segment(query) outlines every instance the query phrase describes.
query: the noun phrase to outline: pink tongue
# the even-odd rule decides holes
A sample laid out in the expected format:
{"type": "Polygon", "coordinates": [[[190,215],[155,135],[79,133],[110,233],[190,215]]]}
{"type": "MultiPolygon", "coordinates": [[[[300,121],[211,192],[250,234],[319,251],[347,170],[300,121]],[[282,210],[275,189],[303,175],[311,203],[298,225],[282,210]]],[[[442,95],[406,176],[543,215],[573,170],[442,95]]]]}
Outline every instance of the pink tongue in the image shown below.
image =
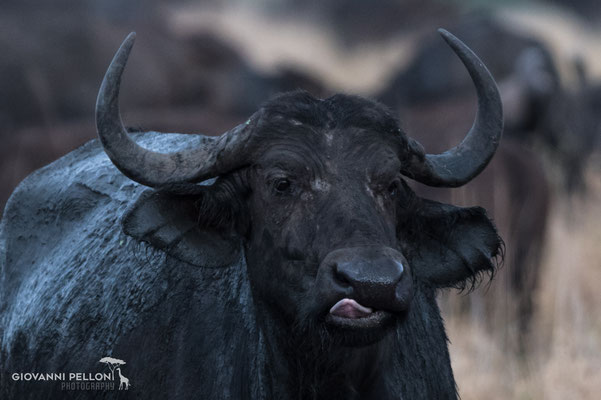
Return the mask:
{"type": "Polygon", "coordinates": [[[361,305],[352,299],[344,298],[335,304],[330,310],[330,314],[341,317],[346,318],[355,319],[365,317],[371,314],[373,311],[371,308],[365,307],[361,305]]]}

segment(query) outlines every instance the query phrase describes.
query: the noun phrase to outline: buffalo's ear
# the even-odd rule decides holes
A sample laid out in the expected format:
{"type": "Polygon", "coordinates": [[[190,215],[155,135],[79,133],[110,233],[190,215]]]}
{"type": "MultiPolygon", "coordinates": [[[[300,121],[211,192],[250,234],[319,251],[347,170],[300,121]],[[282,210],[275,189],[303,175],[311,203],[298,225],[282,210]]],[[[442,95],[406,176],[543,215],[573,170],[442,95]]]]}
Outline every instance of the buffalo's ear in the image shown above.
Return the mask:
{"type": "MultiPolygon", "coordinates": [[[[203,225],[200,210],[203,203],[202,198],[211,196],[211,187],[200,187],[197,193],[185,195],[178,195],[165,192],[151,190],[145,191],[125,214],[122,221],[123,230],[126,234],[139,240],[147,242],[170,255],[180,260],[199,267],[219,267],[231,265],[238,259],[241,246],[239,237],[227,231],[214,226],[203,225]]],[[[204,208],[204,212],[211,211],[204,208]]]]}
{"type": "Polygon", "coordinates": [[[497,265],[497,257],[502,258],[503,248],[503,241],[498,235],[495,227],[482,207],[461,208],[432,201],[420,199],[419,204],[409,218],[399,225],[399,236],[404,247],[404,251],[410,262],[413,273],[417,279],[437,287],[456,287],[463,288],[470,283],[473,288],[481,275],[487,273],[492,276],[497,265]]]}

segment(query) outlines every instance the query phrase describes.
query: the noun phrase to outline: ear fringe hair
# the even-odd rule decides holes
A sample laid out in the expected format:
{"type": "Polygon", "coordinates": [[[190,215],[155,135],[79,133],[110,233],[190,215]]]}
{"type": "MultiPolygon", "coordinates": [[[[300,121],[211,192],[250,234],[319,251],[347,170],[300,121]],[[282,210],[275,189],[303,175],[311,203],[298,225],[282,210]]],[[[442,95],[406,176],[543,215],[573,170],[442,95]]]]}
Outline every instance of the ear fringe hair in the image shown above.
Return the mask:
{"type": "Polygon", "coordinates": [[[450,288],[458,290],[460,294],[467,295],[477,289],[481,285],[485,285],[485,291],[488,291],[499,269],[504,266],[506,248],[504,240],[499,236],[495,227],[495,233],[498,245],[488,263],[489,264],[486,268],[482,268],[475,272],[469,277],[448,287],[440,288],[444,289],[450,288]]]}

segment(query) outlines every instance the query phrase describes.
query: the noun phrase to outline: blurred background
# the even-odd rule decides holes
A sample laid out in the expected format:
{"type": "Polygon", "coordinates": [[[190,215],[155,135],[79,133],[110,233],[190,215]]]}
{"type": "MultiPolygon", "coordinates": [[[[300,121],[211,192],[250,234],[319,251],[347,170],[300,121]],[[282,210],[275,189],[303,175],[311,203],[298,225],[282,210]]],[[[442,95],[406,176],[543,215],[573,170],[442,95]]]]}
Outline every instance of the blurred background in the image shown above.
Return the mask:
{"type": "Polygon", "coordinates": [[[596,0],[500,1],[384,0],[248,0],[226,1],[102,0],[57,0],[50,2],[3,0],[0,11],[0,210],[15,187],[25,176],[95,137],[94,104],[103,74],[119,44],[131,30],[139,34],[122,85],[121,105],[125,124],[136,129],[216,135],[246,120],[263,102],[276,93],[301,88],[321,98],[340,91],[376,98],[392,109],[409,135],[419,140],[431,154],[456,146],[471,126],[477,105],[472,84],[461,63],[436,33],[437,27],[447,28],[472,48],[491,70],[501,90],[506,117],[504,138],[490,167],[464,188],[445,190],[413,185],[421,196],[461,205],[483,205],[494,219],[506,243],[505,263],[491,284],[484,284],[472,293],[443,292],[439,300],[447,323],[452,361],[462,399],[600,399],[601,382],[601,4],[596,0]]]}

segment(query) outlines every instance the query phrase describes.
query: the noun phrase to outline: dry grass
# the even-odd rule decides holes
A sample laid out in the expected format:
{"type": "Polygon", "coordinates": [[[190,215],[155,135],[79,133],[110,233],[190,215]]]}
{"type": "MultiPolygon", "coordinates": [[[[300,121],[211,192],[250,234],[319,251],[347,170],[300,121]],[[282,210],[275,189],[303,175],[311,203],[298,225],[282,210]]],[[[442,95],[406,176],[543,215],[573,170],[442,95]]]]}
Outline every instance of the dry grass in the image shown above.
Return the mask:
{"type": "Polygon", "coordinates": [[[601,175],[600,171],[590,171],[588,180],[592,189],[585,199],[570,200],[558,194],[552,214],[548,239],[539,290],[536,294],[537,306],[535,320],[526,355],[519,356],[508,350],[513,347],[508,335],[491,335],[477,321],[447,315],[448,334],[452,343],[450,347],[453,366],[462,398],[467,399],[601,399],[601,175]]]}

